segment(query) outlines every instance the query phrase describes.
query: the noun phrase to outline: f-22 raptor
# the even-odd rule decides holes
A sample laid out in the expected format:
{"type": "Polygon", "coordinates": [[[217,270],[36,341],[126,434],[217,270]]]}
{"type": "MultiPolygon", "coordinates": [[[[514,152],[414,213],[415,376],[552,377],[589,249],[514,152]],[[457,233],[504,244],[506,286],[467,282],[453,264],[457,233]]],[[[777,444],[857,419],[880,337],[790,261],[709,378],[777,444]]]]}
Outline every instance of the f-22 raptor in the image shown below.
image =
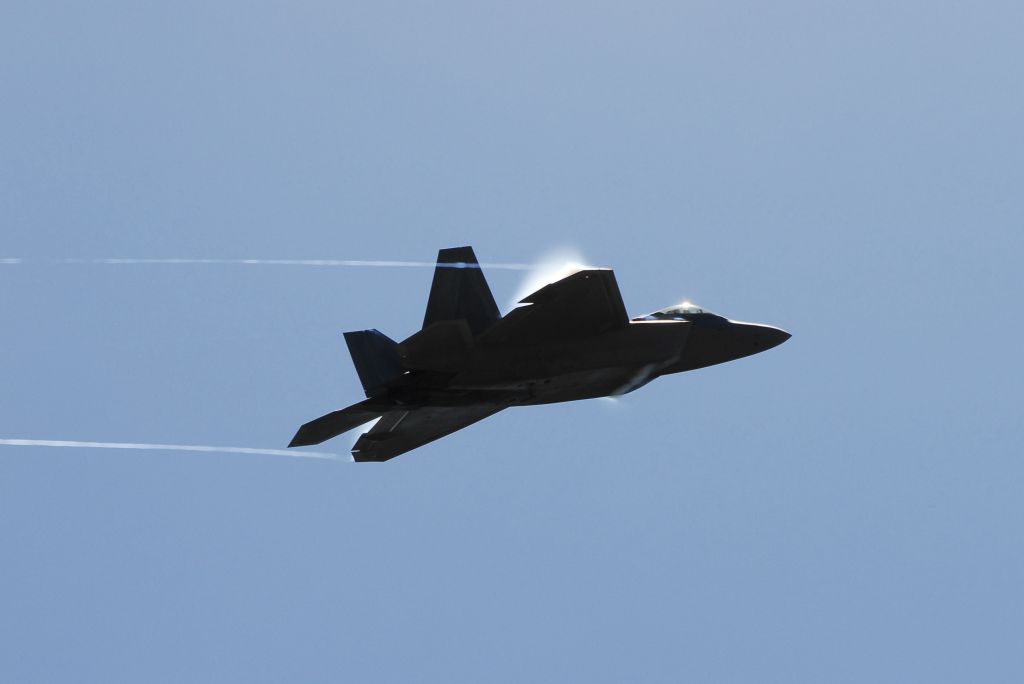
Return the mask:
{"type": "Polygon", "coordinates": [[[302,425],[288,446],[293,447],[318,444],[378,418],[376,425],[360,436],[351,451],[355,461],[385,461],[461,429],[509,407],[544,404],[619,395],[633,391],[661,376],[706,367],[765,351],[787,341],[791,334],[772,326],[732,321],[687,302],[632,319],[627,314],[612,269],[582,269],[529,295],[507,314],[501,316],[471,246],[440,250],[422,328],[399,344],[375,329],[343,334],[367,399],[302,425]]]}

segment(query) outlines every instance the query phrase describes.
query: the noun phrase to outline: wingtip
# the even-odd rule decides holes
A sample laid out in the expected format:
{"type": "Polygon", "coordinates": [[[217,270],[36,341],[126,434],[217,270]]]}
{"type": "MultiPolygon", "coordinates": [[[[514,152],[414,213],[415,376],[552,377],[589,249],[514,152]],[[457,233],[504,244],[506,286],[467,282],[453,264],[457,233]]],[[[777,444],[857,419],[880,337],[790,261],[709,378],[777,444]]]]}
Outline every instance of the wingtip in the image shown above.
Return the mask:
{"type": "Polygon", "coordinates": [[[310,437],[310,430],[307,429],[307,425],[303,425],[296,433],[288,445],[288,448],[311,446],[321,443],[322,440],[314,439],[310,437]]]}

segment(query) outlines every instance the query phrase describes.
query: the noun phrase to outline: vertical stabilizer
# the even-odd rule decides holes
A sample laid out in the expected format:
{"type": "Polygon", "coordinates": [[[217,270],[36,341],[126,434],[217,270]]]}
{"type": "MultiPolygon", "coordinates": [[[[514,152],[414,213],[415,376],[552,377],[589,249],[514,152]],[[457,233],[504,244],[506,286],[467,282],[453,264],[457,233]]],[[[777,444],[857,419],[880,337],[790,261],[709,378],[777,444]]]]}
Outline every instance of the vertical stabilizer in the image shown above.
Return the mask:
{"type": "Polygon", "coordinates": [[[367,330],[343,333],[360,380],[368,397],[375,395],[386,388],[387,384],[403,373],[396,342],[376,330],[367,330]]]}
{"type": "Polygon", "coordinates": [[[437,322],[465,319],[473,336],[484,332],[500,319],[500,314],[472,248],[466,247],[443,249],[439,252],[423,325],[424,329],[437,322]]]}

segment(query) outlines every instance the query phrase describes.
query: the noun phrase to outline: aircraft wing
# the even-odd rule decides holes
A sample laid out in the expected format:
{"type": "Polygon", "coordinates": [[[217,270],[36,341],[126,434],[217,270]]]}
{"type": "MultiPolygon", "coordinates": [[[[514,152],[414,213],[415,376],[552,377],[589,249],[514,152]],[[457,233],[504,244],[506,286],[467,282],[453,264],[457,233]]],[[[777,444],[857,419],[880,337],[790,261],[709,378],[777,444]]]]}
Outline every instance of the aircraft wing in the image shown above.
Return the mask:
{"type": "Polygon", "coordinates": [[[590,336],[625,327],[629,321],[613,271],[606,269],[586,269],[544,287],[522,300],[521,305],[510,312],[482,336],[482,343],[533,343],[590,336]]]}
{"type": "Polygon", "coordinates": [[[496,413],[505,407],[481,404],[468,406],[450,407],[428,407],[391,411],[385,414],[372,429],[362,435],[353,447],[352,454],[356,462],[384,461],[457,431],[496,413]]]}

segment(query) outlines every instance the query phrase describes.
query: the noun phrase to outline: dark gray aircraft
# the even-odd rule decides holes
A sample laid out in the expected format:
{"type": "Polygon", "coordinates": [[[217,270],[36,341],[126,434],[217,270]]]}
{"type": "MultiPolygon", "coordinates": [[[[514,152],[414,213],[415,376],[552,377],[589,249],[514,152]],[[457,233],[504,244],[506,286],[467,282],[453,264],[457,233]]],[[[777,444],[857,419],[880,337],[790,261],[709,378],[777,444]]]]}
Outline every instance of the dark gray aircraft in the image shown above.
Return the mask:
{"type": "Polygon", "coordinates": [[[532,293],[502,318],[471,247],[440,250],[422,329],[399,344],[376,330],[349,332],[344,335],[367,399],[302,425],[288,446],[313,446],[372,420],[381,419],[358,439],[351,452],[356,461],[384,461],[466,427],[511,406],[534,405],[626,394],[663,375],[701,368],[751,355],[775,347],[788,339],[791,334],[771,326],[731,321],[687,302],[629,320],[612,270],[584,269],[532,293]]]}

